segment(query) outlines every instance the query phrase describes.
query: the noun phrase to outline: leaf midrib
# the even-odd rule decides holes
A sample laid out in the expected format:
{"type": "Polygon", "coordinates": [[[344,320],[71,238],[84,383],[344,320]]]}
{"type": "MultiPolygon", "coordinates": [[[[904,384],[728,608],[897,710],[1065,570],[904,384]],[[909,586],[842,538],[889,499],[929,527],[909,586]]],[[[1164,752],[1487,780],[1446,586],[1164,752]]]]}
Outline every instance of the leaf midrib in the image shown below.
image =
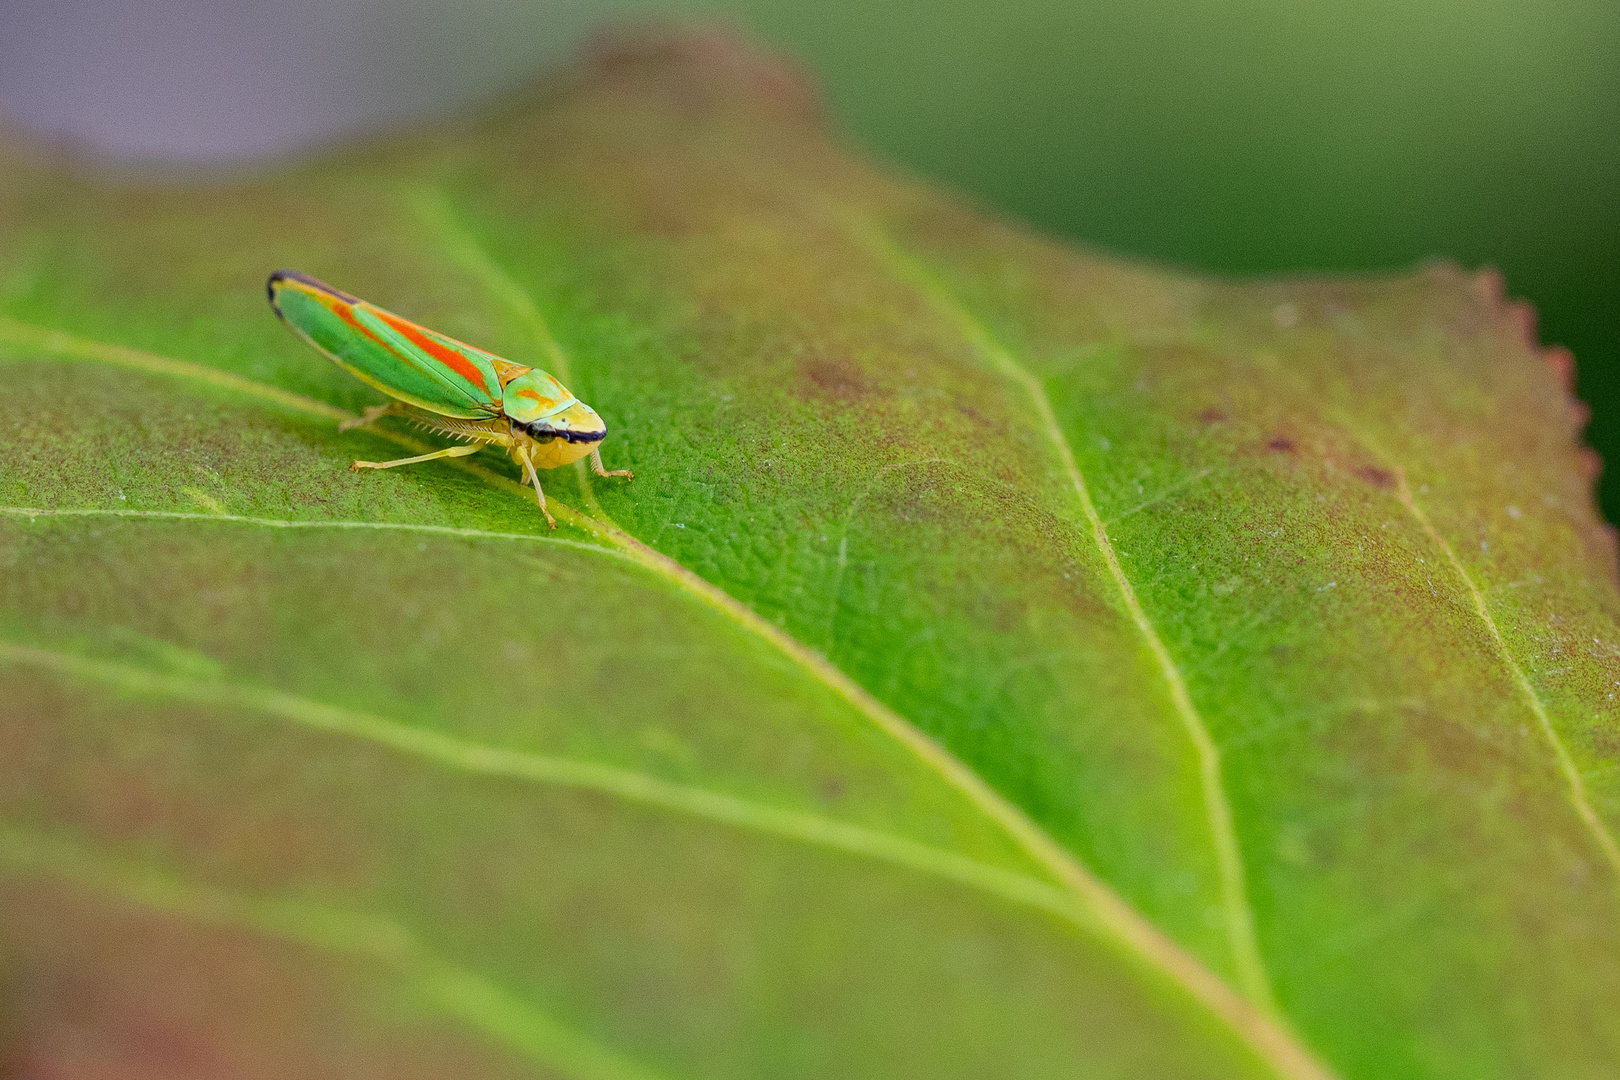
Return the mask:
{"type": "MultiPolygon", "coordinates": [[[[1115,893],[1016,805],[999,794],[972,769],[821,655],[708,581],[612,525],[601,539],[648,558],[648,568],[676,579],[778,647],[961,792],[1082,901],[1090,904],[1119,937],[1167,969],[1202,1003],[1228,1022],[1283,1075],[1326,1076],[1327,1071],[1299,1044],[1280,1017],[1258,949],[1235,829],[1221,778],[1219,751],[1192,701],[1183,677],[1141,605],[1117,557],[1042,385],[964,309],[924,272],[923,295],[953,316],[968,340],[1024,389],[1042,417],[1046,435],[1058,453],[1104,557],[1135,622],[1163,670],[1177,713],[1197,751],[1204,797],[1220,869],[1223,901],[1239,980],[1249,998],[1246,1002],[1115,893]]],[[[452,205],[436,187],[416,188],[417,214],[437,229],[444,244],[531,327],[540,346],[564,372],[572,372],[572,364],[530,295],[471,234],[456,222],[452,205]]],[[[879,233],[878,260],[893,269],[884,253],[901,253],[879,233]]],[[[592,506],[596,502],[588,486],[581,489],[592,506]]]]}

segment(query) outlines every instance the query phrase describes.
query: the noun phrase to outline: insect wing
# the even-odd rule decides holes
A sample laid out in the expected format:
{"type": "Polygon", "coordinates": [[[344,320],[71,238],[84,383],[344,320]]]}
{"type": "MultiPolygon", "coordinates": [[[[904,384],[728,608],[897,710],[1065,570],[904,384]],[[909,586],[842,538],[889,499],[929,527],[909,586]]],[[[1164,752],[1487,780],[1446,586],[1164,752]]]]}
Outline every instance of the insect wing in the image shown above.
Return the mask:
{"type": "Polygon", "coordinates": [[[270,302],[280,317],[322,352],[363,381],[393,397],[441,415],[465,418],[485,418],[499,411],[501,387],[491,354],[441,335],[302,274],[279,270],[269,281],[270,302]]]}

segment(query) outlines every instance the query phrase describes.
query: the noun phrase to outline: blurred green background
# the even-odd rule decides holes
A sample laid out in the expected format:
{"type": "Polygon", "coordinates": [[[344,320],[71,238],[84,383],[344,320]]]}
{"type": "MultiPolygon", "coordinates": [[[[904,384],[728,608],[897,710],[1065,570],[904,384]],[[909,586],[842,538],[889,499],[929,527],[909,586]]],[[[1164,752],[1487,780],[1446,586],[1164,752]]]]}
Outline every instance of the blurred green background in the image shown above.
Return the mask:
{"type": "Polygon", "coordinates": [[[1510,291],[1538,305],[1544,342],[1569,344],[1579,360],[1580,392],[1594,408],[1589,440],[1615,466],[1602,481],[1603,507],[1620,521],[1620,3],[1615,0],[1157,0],[1127,4],[1092,0],[548,0],[288,0],[272,5],[195,0],[0,0],[0,118],[126,156],[190,159],[250,158],[465,106],[560,61],[599,18],[641,11],[719,16],[750,27],[802,61],[822,82],[841,125],[872,150],[973,193],[996,208],[1063,236],[1126,253],[1227,273],[1266,274],[1401,267],[1434,255],[1502,268],[1510,291]]]}

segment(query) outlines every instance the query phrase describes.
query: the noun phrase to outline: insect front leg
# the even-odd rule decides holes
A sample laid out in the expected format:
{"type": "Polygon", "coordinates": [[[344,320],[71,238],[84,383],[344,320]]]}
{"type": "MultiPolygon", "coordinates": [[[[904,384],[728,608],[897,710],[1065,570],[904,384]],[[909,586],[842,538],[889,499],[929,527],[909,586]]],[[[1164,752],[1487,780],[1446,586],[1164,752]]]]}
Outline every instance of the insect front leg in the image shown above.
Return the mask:
{"type": "Polygon", "coordinates": [[[622,476],[628,479],[633,479],[634,474],[631,470],[625,469],[609,471],[605,469],[598,446],[591,450],[590,461],[592,470],[597,477],[605,477],[622,476]]]}
{"type": "Polygon", "coordinates": [[[359,417],[346,420],[341,422],[338,428],[339,432],[366,427],[385,416],[392,415],[399,415],[404,411],[400,406],[400,402],[391,402],[384,404],[365,408],[359,417]]]}
{"type": "Polygon", "coordinates": [[[513,448],[512,453],[514,458],[524,469],[526,478],[532,485],[536,493],[538,505],[553,530],[558,526],[547,508],[545,496],[536,470],[528,454],[526,447],[519,445],[513,448]]]}
{"type": "Polygon", "coordinates": [[[454,446],[430,453],[380,463],[357,460],[351,464],[350,471],[357,473],[363,469],[386,469],[443,458],[451,458],[468,456],[483,448],[478,444],[454,446]]]}

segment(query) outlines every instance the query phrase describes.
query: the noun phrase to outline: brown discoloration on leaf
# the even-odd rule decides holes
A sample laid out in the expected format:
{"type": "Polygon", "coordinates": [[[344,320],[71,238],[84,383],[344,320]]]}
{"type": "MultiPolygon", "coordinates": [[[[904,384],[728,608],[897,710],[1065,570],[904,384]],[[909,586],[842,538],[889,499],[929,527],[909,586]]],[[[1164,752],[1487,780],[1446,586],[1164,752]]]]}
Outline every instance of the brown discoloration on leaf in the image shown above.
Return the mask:
{"type": "Polygon", "coordinates": [[[1389,469],[1375,465],[1360,465],[1354,470],[1356,475],[1370,484],[1386,490],[1394,490],[1396,486],[1396,477],[1389,469]]]}
{"type": "Polygon", "coordinates": [[[534,1075],[516,1062],[413,1008],[407,995],[398,995],[387,1009],[356,1013],[346,1003],[364,1001],[357,988],[381,974],[353,972],[315,950],[291,947],[241,929],[218,927],[200,932],[194,924],[91,899],[71,889],[41,883],[5,891],[8,930],[22,946],[11,951],[22,1013],[15,1024],[17,1075],[64,1080],[208,1080],[229,1076],[250,1080],[323,1075],[339,1060],[347,1077],[412,1080],[469,1072],[502,1080],[534,1075]],[[278,1013],[296,1020],[289,1025],[269,1021],[278,1013]]]}
{"type": "Polygon", "coordinates": [[[802,366],[809,385],[811,394],[825,396],[840,403],[853,404],[863,403],[871,395],[860,368],[844,360],[833,358],[809,360],[802,366]]]}

